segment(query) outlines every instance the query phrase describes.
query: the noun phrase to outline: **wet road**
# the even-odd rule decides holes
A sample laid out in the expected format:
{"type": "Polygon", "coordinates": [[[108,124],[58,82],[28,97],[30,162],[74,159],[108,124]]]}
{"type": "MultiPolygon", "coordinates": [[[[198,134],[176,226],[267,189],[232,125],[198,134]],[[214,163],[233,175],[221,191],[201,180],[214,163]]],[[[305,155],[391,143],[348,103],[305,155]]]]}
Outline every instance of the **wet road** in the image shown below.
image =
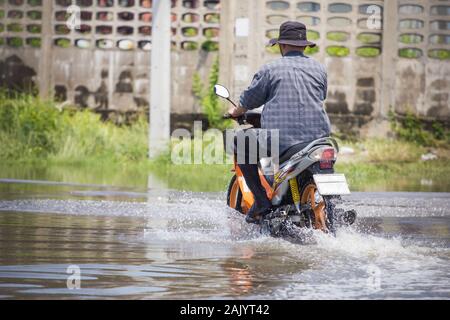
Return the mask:
{"type": "Polygon", "coordinates": [[[299,245],[260,235],[255,227],[246,225],[242,217],[224,205],[224,194],[210,193],[187,193],[163,190],[142,191],[138,189],[55,183],[43,181],[9,180],[2,179],[0,185],[0,299],[91,299],[96,298],[157,299],[178,298],[287,299],[354,298],[359,299],[382,298],[450,298],[450,193],[356,193],[346,199],[348,205],[354,206],[360,215],[357,225],[340,231],[335,239],[317,232],[314,244],[299,245]],[[68,284],[76,284],[68,271],[70,265],[81,272],[80,289],[68,289],[68,284]]]}

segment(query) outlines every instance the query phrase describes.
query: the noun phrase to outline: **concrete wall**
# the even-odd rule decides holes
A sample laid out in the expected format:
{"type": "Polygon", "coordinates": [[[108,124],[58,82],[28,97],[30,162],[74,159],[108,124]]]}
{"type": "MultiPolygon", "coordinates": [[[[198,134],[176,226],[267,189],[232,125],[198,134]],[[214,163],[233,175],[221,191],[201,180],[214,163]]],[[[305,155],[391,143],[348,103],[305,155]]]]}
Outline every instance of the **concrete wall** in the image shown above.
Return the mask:
{"type": "MultiPolygon", "coordinates": [[[[4,39],[0,49],[0,85],[21,85],[25,82],[33,82],[39,89],[42,96],[53,94],[61,100],[75,103],[81,107],[95,109],[111,116],[148,109],[150,98],[150,78],[152,1],[146,0],[113,1],[111,7],[106,6],[110,1],[73,1],[81,7],[81,30],[67,30],[64,13],[72,1],[38,1],[31,5],[29,1],[13,0],[0,1],[0,9],[4,13],[0,23],[4,30],[0,34],[0,38],[4,39]],[[9,42],[13,38],[22,39],[23,45],[14,48],[9,42]],[[40,45],[35,47],[26,42],[31,38],[40,39],[40,45]],[[29,32],[28,27],[33,25],[40,25],[40,32],[34,33],[29,32]],[[31,11],[37,12],[42,16],[37,19],[30,18],[27,13],[31,11]],[[23,31],[9,30],[7,25],[19,25],[23,31]]],[[[192,93],[192,78],[197,71],[206,82],[211,66],[219,55],[217,50],[203,50],[202,45],[208,41],[213,45],[218,43],[219,22],[216,16],[220,14],[217,1],[181,1],[173,1],[172,11],[172,114],[197,114],[201,111],[192,93]]]]}
{"type": "Polygon", "coordinates": [[[319,51],[310,55],[325,64],[329,73],[329,91],[326,108],[336,129],[357,133],[368,136],[385,135],[389,132],[388,115],[390,110],[404,115],[408,110],[426,119],[439,120],[449,123],[450,119],[449,81],[450,71],[450,30],[449,2],[433,0],[415,1],[390,0],[386,1],[347,0],[331,1],[320,0],[308,1],[285,0],[281,1],[229,0],[222,6],[222,14],[228,17],[222,23],[222,34],[228,33],[227,42],[234,43],[234,47],[222,42],[221,65],[229,70],[222,74],[222,82],[231,87],[236,99],[251,80],[252,76],[263,63],[280,57],[277,53],[270,53],[264,48],[273,32],[275,36],[280,23],[289,19],[304,22],[309,29],[318,33],[319,39],[312,40],[318,44],[319,51]],[[379,28],[370,29],[371,22],[366,5],[378,5],[381,9],[382,20],[379,28]],[[343,57],[333,56],[327,49],[332,46],[343,46],[349,50],[349,54],[343,57]],[[404,40],[406,34],[421,35],[421,41],[417,43],[401,43],[400,36],[404,40]],[[343,41],[335,41],[328,38],[328,32],[344,32],[348,38],[343,41]],[[421,50],[421,56],[409,58],[405,57],[404,47],[421,50]],[[360,50],[367,47],[380,50],[379,54],[369,57],[362,56],[360,50]],[[447,55],[446,59],[432,58],[431,50],[443,50],[447,55]],[[422,21],[416,29],[415,22],[403,21],[406,19],[422,21]],[[444,43],[434,43],[437,35],[442,37],[444,43]],[[333,12],[332,6],[337,3],[341,5],[334,8],[340,12],[333,12]],[[436,28],[436,21],[440,21],[440,29],[436,28]],[[402,7],[405,3],[414,7],[402,7]],[[249,29],[244,30],[247,22],[249,29]],[[366,38],[367,34],[374,39],[366,38]],[[436,6],[444,6],[437,10],[436,6]]]}
{"type": "MultiPolygon", "coordinates": [[[[368,135],[385,135],[389,129],[386,120],[390,109],[402,114],[411,111],[422,117],[450,122],[450,65],[449,58],[450,40],[448,1],[430,0],[341,0],[337,1],[325,0],[302,1],[298,0],[229,0],[223,1],[177,0],[172,5],[172,66],[172,114],[196,114],[201,111],[191,92],[193,74],[198,71],[206,81],[209,70],[218,53],[202,50],[201,45],[208,41],[220,44],[221,82],[229,87],[236,99],[249,83],[257,69],[266,62],[278,58],[277,54],[266,50],[266,43],[282,22],[289,19],[305,22],[310,30],[316,32],[319,51],[311,55],[326,65],[329,71],[329,93],[326,107],[337,129],[368,135]],[[383,9],[381,28],[370,29],[366,21],[372,15],[365,10],[367,5],[376,5],[383,9]],[[337,58],[328,49],[333,46],[345,47],[349,55],[337,58]],[[370,58],[361,56],[358,50],[368,47],[380,51],[370,58]],[[347,37],[343,41],[329,40],[328,32],[339,32],[347,37]],[[446,59],[436,59],[432,54],[439,49],[446,59]],[[373,43],[360,36],[368,33],[373,43]],[[411,37],[420,41],[402,41],[406,37],[411,37]]],[[[149,77],[151,40],[150,30],[152,13],[151,0],[94,0],[77,1],[81,5],[82,31],[65,30],[64,13],[71,1],[61,0],[0,0],[0,84],[25,86],[34,81],[43,96],[52,91],[61,99],[110,114],[144,111],[148,108],[150,81],[149,77]],[[25,43],[17,48],[12,47],[10,41],[18,37],[25,43]],[[22,30],[8,30],[8,26],[16,24],[22,25],[22,30]],[[32,47],[33,39],[40,39],[40,46],[32,47]],[[29,16],[28,12],[40,12],[41,17],[29,16]],[[67,48],[61,47],[60,40],[67,41],[67,48]],[[26,29],[39,24],[40,30],[26,29]]]]}

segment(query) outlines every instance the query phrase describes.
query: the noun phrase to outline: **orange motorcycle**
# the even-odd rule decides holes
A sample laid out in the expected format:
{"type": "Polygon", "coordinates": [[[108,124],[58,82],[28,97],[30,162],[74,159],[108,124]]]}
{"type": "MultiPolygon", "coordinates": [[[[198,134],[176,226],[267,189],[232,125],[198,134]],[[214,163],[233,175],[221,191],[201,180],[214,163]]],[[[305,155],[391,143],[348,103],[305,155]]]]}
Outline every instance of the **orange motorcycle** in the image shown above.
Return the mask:
{"type": "MultiPolygon", "coordinates": [[[[343,202],[341,196],[351,194],[345,176],[334,172],[334,167],[339,149],[337,141],[330,137],[315,140],[308,144],[299,144],[293,146],[279,156],[278,166],[268,158],[262,159],[258,163],[261,182],[274,208],[273,212],[265,216],[261,224],[262,230],[274,236],[293,236],[301,229],[317,229],[327,233],[334,234],[338,226],[354,224],[357,215],[355,210],[345,210],[340,207],[343,202]]],[[[245,215],[254,203],[254,198],[246,183],[235,157],[233,170],[235,174],[230,181],[227,194],[227,205],[245,215]]],[[[235,120],[240,124],[260,128],[260,113],[250,111],[235,120]]],[[[230,99],[229,91],[221,85],[215,85],[215,93],[235,105],[230,99]]],[[[230,118],[229,114],[224,117],[230,118]]]]}

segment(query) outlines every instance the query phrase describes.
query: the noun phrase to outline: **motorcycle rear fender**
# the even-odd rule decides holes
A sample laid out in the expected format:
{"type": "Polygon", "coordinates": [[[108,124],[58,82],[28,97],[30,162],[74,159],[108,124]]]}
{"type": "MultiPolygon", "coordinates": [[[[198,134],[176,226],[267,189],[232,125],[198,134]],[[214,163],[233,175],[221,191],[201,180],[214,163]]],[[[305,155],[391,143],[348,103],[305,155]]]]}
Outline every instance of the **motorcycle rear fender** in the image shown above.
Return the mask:
{"type": "Polygon", "coordinates": [[[272,203],[274,206],[279,205],[282,201],[289,188],[289,180],[293,178],[298,178],[298,176],[303,177],[299,180],[305,179],[319,173],[323,174],[330,173],[334,173],[334,169],[330,169],[324,170],[320,169],[319,162],[313,160],[308,157],[304,157],[306,158],[301,159],[294,170],[286,176],[283,180],[276,188],[273,192],[272,203]]]}

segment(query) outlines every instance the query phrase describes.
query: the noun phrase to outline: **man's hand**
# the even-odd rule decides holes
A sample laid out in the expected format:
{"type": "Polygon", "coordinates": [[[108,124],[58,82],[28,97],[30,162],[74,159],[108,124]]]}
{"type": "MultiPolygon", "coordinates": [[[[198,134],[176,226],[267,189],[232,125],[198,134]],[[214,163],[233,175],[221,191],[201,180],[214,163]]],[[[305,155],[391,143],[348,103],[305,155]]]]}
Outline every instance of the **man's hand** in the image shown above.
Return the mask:
{"type": "Polygon", "coordinates": [[[247,111],[246,109],[239,106],[240,107],[236,107],[232,106],[228,111],[229,114],[234,118],[236,118],[242,115],[247,111]]]}

